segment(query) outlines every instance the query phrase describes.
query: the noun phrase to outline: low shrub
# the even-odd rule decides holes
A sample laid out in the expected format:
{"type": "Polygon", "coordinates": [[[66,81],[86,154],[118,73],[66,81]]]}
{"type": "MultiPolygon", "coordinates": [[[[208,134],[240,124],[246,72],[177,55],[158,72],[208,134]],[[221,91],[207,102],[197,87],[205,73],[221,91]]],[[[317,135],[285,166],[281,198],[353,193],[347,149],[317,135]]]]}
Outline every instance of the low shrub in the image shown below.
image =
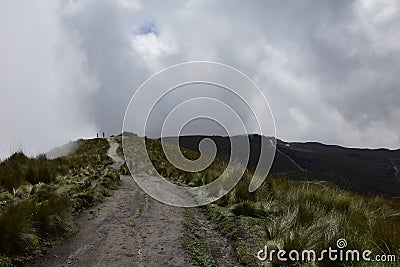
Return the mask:
{"type": "Polygon", "coordinates": [[[13,189],[15,189],[19,187],[24,181],[22,175],[22,173],[16,165],[17,164],[7,164],[3,162],[4,163],[0,163],[0,186],[4,188],[10,192],[13,192],[13,189]]]}
{"type": "Polygon", "coordinates": [[[78,193],[73,196],[74,202],[74,209],[76,210],[80,210],[86,208],[88,208],[94,205],[96,201],[96,195],[94,189],[90,188],[86,190],[78,193]]]}
{"type": "Polygon", "coordinates": [[[34,215],[35,209],[35,203],[31,200],[25,200],[13,205],[11,205],[4,210],[0,216],[0,251],[1,253],[14,255],[23,251],[30,245],[29,240],[27,237],[27,233],[32,233],[33,229],[30,223],[30,218],[34,215]]]}
{"type": "Polygon", "coordinates": [[[109,189],[116,190],[119,188],[120,178],[120,172],[113,168],[110,168],[105,171],[105,173],[101,176],[99,184],[109,189]]]}
{"type": "Polygon", "coordinates": [[[40,235],[47,237],[52,236],[61,235],[68,232],[70,225],[65,221],[70,213],[68,209],[70,208],[70,204],[69,200],[64,197],[55,194],[51,194],[44,202],[37,204],[35,211],[31,219],[32,224],[40,235]]]}
{"type": "Polygon", "coordinates": [[[233,191],[234,192],[234,196],[235,202],[239,203],[240,202],[250,200],[255,200],[256,196],[254,192],[250,192],[248,191],[250,182],[252,177],[252,176],[249,171],[246,171],[240,181],[238,182],[233,191]]]}

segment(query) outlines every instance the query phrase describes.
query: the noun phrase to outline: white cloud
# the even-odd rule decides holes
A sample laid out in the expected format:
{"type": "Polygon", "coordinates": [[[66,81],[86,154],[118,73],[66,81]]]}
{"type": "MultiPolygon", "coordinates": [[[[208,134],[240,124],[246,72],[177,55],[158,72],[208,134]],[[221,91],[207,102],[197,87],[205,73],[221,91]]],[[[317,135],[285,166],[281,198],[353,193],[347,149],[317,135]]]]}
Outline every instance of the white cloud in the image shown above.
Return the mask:
{"type": "Polygon", "coordinates": [[[0,134],[1,143],[0,150],[0,157],[4,158],[16,149],[23,148],[27,154],[35,154],[46,151],[69,140],[83,136],[91,136],[95,135],[96,128],[84,107],[85,101],[96,88],[96,82],[91,76],[87,66],[85,57],[60,24],[60,19],[58,15],[61,7],[54,1],[47,1],[40,5],[33,2],[23,2],[24,8],[20,8],[21,2],[16,1],[4,3],[0,8],[0,44],[0,96],[1,102],[0,109],[2,130],[0,134]]]}
{"type": "Polygon", "coordinates": [[[142,4],[138,1],[134,0],[119,0],[119,3],[125,8],[129,9],[136,10],[140,9],[141,5],[142,4]]]}
{"type": "Polygon", "coordinates": [[[159,70],[161,65],[160,61],[161,61],[163,57],[171,53],[172,53],[172,49],[155,33],[151,32],[146,34],[140,34],[133,37],[132,42],[132,48],[135,55],[139,57],[148,67],[151,71],[155,72],[159,70]]]}

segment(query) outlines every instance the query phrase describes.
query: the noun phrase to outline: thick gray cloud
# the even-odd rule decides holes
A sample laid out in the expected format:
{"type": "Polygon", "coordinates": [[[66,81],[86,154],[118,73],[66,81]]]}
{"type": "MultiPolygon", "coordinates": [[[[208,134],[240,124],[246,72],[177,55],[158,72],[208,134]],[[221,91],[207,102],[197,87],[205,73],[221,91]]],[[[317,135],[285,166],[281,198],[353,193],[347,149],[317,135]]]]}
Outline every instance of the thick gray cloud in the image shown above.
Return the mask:
{"type": "Polygon", "coordinates": [[[1,124],[8,132],[2,131],[2,154],[6,153],[10,143],[17,142],[30,151],[47,148],[57,142],[100,131],[112,134],[120,131],[125,108],[136,88],[152,74],[170,65],[192,60],[211,60],[231,65],[252,77],[268,97],[276,121],[278,138],[297,141],[312,140],[351,146],[400,148],[400,104],[399,76],[400,70],[400,9],[398,0],[314,1],[254,1],[249,4],[242,1],[184,1],[76,0],[72,1],[46,1],[41,3],[16,1],[3,1],[0,8],[0,58],[1,112],[6,115],[1,124]],[[65,100],[58,100],[61,94],[65,100]]]}
{"type": "Polygon", "coordinates": [[[44,152],[69,140],[81,137],[92,136],[96,130],[96,126],[89,115],[85,105],[89,97],[97,88],[97,82],[91,74],[87,64],[86,55],[82,53],[74,37],[65,26],[60,16],[63,7],[55,1],[50,0],[38,2],[30,1],[2,1],[0,5],[0,120],[1,129],[0,138],[0,158],[6,157],[11,153],[21,149],[30,154],[44,152]]]}

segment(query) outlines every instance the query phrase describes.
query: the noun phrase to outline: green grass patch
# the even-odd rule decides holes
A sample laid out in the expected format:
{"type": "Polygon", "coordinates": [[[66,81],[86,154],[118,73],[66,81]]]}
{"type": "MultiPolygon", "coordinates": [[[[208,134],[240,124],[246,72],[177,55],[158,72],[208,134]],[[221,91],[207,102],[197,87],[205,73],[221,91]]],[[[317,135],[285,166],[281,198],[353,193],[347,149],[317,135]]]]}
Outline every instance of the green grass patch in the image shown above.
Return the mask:
{"type": "Polygon", "coordinates": [[[138,217],[141,217],[143,213],[146,208],[146,205],[144,204],[143,203],[140,207],[138,217]]]}
{"type": "Polygon", "coordinates": [[[191,214],[186,211],[183,212],[184,218],[183,226],[185,230],[185,234],[182,239],[182,243],[187,252],[198,265],[206,267],[207,266],[211,267],[213,266],[217,266],[216,262],[211,253],[211,252],[206,243],[206,236],[204,232],[200,227],[196,220],[191,214]]]}

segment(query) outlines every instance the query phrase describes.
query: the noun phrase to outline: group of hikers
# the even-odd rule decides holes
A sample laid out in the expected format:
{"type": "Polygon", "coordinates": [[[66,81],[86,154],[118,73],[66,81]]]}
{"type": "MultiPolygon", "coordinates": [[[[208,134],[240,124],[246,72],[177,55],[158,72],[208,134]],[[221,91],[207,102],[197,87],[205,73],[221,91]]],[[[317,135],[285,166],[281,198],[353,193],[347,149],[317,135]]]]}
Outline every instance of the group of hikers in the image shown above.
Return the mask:
{"type": "MultiPolygon", "coordinates": [[[[105,137],[105,133],[103,131],[102,136],[104,139],[105,137]]],[[[99,133],[96,134],[97,138],[99,138],[99,133]]]]}

